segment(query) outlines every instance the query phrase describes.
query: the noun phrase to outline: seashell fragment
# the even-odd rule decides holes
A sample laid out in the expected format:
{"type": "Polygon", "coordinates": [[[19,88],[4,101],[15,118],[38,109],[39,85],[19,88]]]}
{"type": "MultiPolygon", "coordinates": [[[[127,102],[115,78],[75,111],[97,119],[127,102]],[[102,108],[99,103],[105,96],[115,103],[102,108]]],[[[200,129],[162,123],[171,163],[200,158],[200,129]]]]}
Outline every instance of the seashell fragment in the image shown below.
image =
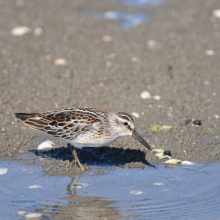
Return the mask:
{"type": "Polygon", "coordinates": [[[39,218],[43,215],[39,213],[28,213],[30,214],[26,214],[25,217],[28,218],[39,218]]]}
{"type": "Polygon", "coordinates": [[[170,159],[164,162],[166,164],[176,164],[181,163],[181,160],[175,159],[170,159]]]}
{"type": "Polygon", "coordinates": [[[142,99],[150,99],[151,98],[151,94],[147,91],[143,91],[143,93],[142,91],[140,95],[142,99]]]}
{"type": "Polygon", "coordinates": [[[207,50],[206,53],[206,55],[212,56],[215,55],[215,51],[211,50],[207,50]]]}
{"type": "Polygon", "coordinates": [[[54,62],[55,65],[61,66],[65,66],[67,63],[67,61],[63,58],[58,58],[60,59],[56,59],[54,62]]]}
{"type": "Polygon", "coordinates": [[[108,35],[104,35],[102,38],[103,41],[106,42],[110,42],[114,39],[112,37],[108,35]]]}
{"type": "Polygon", "coordinates": [[[41,27],[37,27],[33,30],[33,34],[36,36],[38,36],[42,34],[43,32],[43,28],[41,27]]]}
{"type": "Polygon", "coordinates": [[[31,29],[29,27],[23,26],[18,26],[20,27],[16,27],[11,30],[11,35],[14,36],[22,36],[26,34],[30,34],[31,33],[31,29]]]}
{"type": "Polygon", "coordinates": [[[144,192],[142,192],[137,190],[132,190],[134,191],[130,191],[131,194],[140,195],[144,192]]]}
{"type": "Polygon", "coordinates": [[[6,168],[0,168],[0,175],[2,175],[6,173],[7,173],[8,169],[6,168]]]}
{"type": "Polygon", "coordinates": [[[18,211],[17,214],[22,215],[23,215],[27,212],[25,211],[18,211]]]}
{"type": "Polygon", "coordinates": [[[47,141],[41,143],[37,148],[37,150],[43,152],[47,152],[53,149],[54,147],[55,149],[55,144],[51,141],[47,140],[47,141]]]}
{"type": "Polygon", "coordinates": [[[220,19],[220,9],[217,9],[213,11],[213,16],[220,19]]]}
{"type": "Polygon", "coordinates": [[[164,153],[156,153],[155,155],[160,158],[164,156],[164,153]]]}
{"type": "Polygon", "coordinates": [[[157,101],[161,100],[161,97],[157,95],[153,96],[154,101],[155,100],[159,100],[157,101]]]}
{"type": "Polygon", "coordinates": [[[195,165],[195,163],[188,161],[181,161],[181,164],[184,165],[195,165]]]}
{"type": "Polygon", "coordinates": [[[141,117],[140,116],[137,112],[132,112],[131,115],[137,118],[141,117]]]}
{"type": "Polygon", "coordinates": [[[43,188],[43,186],[35,185],[33,185],[26,188],[33,189],[43,188]]]}
{"type": "Polygon", "coordinates": [[[158,153],[162,153],[166,150],[162,149],[154,149],[151,151],[158,153]]]}
{"type": "Polygon", "coordinates": [[[148,40],[147,43],[148,48],[152,50],[156,48],[157,47],[157,43],[153,40],[148,40]]]}
{"type": "Polygon", "coordinates": [[[170,159],[171,159],[171,156],[165,155],[159,158],[160,159],[167,159],[165,158],[170,159]]]}

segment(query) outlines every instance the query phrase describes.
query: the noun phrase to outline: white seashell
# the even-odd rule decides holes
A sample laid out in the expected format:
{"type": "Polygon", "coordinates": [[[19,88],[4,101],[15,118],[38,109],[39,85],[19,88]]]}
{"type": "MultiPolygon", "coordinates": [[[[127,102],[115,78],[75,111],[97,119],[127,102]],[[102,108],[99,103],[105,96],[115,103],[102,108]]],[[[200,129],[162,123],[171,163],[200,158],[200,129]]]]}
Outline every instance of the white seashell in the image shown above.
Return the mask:
{"type": "Polygon", "coordinates": [[[138,58],[136,57],[132,57],[131,61],[132,59],[132,62],[138,62],[138,58]]]}
{"type": "Polygon", "coordinates": [[[102,37],[102,40],[105,42],[110,42],[114,39],[111,37],[112,36],[106,35],[102,37]]]}
{"type": "Polygon", "coordinates": [[[188,161],[182,161],[181,164],[184,165],[195,165],[195,163],[188,161]]]}
{"type": "Polygon", "coordinates": [[[160,158],[164,156],[164,153],[156,153],[155,155],[160,158]]]}
{"type": "Polygon", "coordinates": [[[160,159],[165,159],[166,158],[171,159],[171,156],[165,155],[159,158],[160,159]]]}
{"type": "Polygon", "coordinates": [[[35,185],[33,185],[26,188],[32,189],[43,188],[43,186],[35,185]]]}
{"type": "Polygon", "coordinates": [[[164,153],[165,150],[163,149],[154,149],[151,151],[158,153],[164,153]]]}
{"type": "Polygon", "coordinates": [[[151,94],[147,91],[143,91],[140,95],[142,99],[150,99],[151,98],[151,94]]]}
{"type": "Polygon", "coordinates": [[[131,115],[137,118],[141,117],[140,116],[137,112],[132,112],[131,115]]]}
{"type": "Polygon", "coordinates": [[[164,162],[166,164],[177,164],[181,162],[181,160],[175,159],[170,159],[164,162]]]}
{"type": "Polygon", "coordinates": [[[207,50],[206,53],[206,54],[210,56],[215,55],[215,51],[211,50],[207,50]]]}
{"type": "Polygon", "coordinates": [[[2,175],[6,173],[7,173],[8,169],[6,168],[0,168],[0,175],[2,175]]]}
{"type": "Polygon", "coordinates": [[[18,211],[17,214],[22,215],[23,215],[27,212],[25,211],[18,211]]]}
{"type": "Polygon", "coordinates": [[[30,214],[26,214],[25,217],[28,218],[38,218],[42,216],[42,214],[38,213],[28,213],[30,214]]]}
{"type": "Polygon", "coordinates": [[[130,191],[131,194],[140,195],[144,192],[142,192],[137,190],[132,190],[134,191],[130,191]]]}
{"type": "Polygon", "coordinates": [[[154,98],[152,99],[157,100],[161,100],[161,97],[157,95],[156,95],[152,97],[154,98]]]}
{"type": "Polygon", "coordinates": [[[47,141],[41,143],[37,148],[37,150],[38,150],[42,152],[47,152],[53,149],[54,147],[55,149],[55,144],[51,141],[47,140],[47,141]]]}
{"type": "Polygon", "coordinates": [[[55,65],[61,66],[65,66],[67,63],[67,61],[63,58],[58,58],[60,59],[56,59],[54,62],[55,65]]]}
{"type": "Polygon", "coordinates": [[[42,34],[43,32],[43,28],[41,27],[37,27],[33,30],[33,34],[36,36],[38,36],[42,34]]]}
{"type": "Polygon", "coordinates": [[[16,27],[11,30],[11,34],[14,36],[22,36],[26,34],[30,34],[31,33],[31,29],[29,27],[23,26],[19,26],[21,27],[16,27]]]}
{"type": "Polygon", "coordinates": [[[154,185],[158,185],[159,186],[164,185],[164,183],[154,183],[154,185]]]}
{"type": "Polygon", "coordinates": [[[147,43],[148,48],[151,49],[155,49],[157,45],[157,43],[153,40],[148,40],[147,43]]]}
{"type": "Polygon", "coordinates": [[[213,11],[213,16],[220,19],[220,9],[217,9],[213,11]]]}

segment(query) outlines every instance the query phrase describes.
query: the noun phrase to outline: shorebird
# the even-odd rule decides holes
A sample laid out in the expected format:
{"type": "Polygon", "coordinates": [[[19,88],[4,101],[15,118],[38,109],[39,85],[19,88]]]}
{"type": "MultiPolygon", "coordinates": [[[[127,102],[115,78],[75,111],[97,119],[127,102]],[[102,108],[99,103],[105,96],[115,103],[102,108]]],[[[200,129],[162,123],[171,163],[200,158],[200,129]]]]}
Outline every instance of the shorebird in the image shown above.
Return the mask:
{"type": "Polygon", "coordinates": [[[84,169],[78,158],[77,153],[75,148],[73,151],[72,146],[78,148],[87,147],[94,147],[107,146],[113,142],[120,137],[124,136],[131,135],[143,144],[147,149],[151,151],[151,147],[149,145],[138,133],[135,128],[134,124],[134,120],[131,115],[123,112],[110,112],[105,110],[93,108],[77,107],[70,107],[72,108],[58,109],[41,113],[15,113],[15,116],[23,121],[24,125],[25,124],[31,127],[30,128],[43,131],[55,137],[59,137],[66,140],[72,154],[81,170],[84,171],[84,169]]]}

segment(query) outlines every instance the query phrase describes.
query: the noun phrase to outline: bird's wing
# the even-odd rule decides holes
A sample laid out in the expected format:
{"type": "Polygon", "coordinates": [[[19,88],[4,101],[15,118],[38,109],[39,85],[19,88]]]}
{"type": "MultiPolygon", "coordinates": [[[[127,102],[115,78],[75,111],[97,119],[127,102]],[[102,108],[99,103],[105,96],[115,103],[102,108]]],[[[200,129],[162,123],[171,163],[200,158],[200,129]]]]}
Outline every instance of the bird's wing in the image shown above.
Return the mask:
{"type": "Polygon", "coordinates": [[[107,111],[102,110],[98,111],[100,109],[85,108],[81,108],[73,107],[75,108],[62,109],[45,112],[41,114],[32,114],[18,113],[14,114],[23,121],[23,123],[28,125],[32,128],[38,130],[42,130],[55,137],[58,137],[69,140],[74,139],[78,135],[89,130],[93,129],[93,125],[97,123],[97,122],[101,123],[105,120],[107,120],[107,111]]]}

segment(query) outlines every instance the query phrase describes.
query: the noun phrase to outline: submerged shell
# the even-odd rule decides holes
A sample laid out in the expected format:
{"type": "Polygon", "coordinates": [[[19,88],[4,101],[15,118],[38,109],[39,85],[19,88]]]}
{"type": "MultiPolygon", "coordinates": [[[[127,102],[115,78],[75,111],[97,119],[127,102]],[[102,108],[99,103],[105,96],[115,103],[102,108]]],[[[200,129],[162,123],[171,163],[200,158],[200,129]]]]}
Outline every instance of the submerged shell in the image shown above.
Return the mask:
{"type": "Polygon", "coordinates": [[[6,173],[7,173],[8,169],[6,168],[0,168],[0,175],[2,175],[6,173]]]}
{"type": "Polygon", "coordinates": [[[43,186],[35,185],[33,185],[26,188],[32,189],[43,188],[43,186]]]}
{"type": "Polygon", "coordinates": [[[41,151],[42,152],[46,152],[51,151],[54,147],[55,149],[55,144],[51,141],[47,140],[47,141],[41,143],[37,148],[37,150],[41,151]]]}
{"type": "Polygon", "coordinates": [[[130,191],[131,194],[140,195],[144,192],[142,192],[137,190],[132,190],[134,191],[130,191]]]}
{"type": "Polygon", "coordinates": [[[28,213],[30,214],[26,214],[25,217],[26,218],[39,218],[43,215],[39,213],[28,213]]]}

